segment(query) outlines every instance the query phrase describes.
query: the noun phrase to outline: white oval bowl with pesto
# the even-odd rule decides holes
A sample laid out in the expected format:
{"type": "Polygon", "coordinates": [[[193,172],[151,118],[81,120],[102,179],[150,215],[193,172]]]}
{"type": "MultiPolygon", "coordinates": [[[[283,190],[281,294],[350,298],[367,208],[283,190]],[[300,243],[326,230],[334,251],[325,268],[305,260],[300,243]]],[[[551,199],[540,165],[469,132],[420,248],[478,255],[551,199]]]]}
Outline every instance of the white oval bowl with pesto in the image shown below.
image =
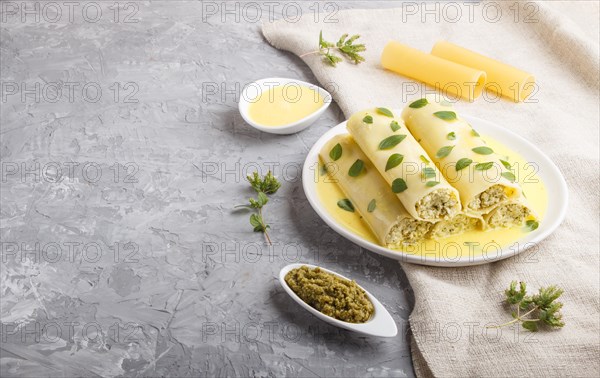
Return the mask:
{"type": "MultiPolygon", "coordinates": [[[[438,250],[426,250],[421,243],[401,250],[384,247],[379,244],[368,228],[360,225],[359,215],[355,216],[354,224],[350,222],[342,222],[340,216],[335,216],[335,212],[349,214],[336,208],[335,202],[324,199],[322,191],[321,167],[319,153],[335,135],[344,135],[348,133],[345,121],[329,130],[313,145],[306,158],[303,169],[303,187],[310,204],[324,222],[339,234],[358,245],[378,254],[400,261],[425,265],[451,267],[475,265],[483,264],[504,259],[519,254],[547,237],[558,227],[564,218],[567,210],[568,192],[565,180],[556,165],[541,151],[531,143],[499,125],[474,117],[462,115],[484,138],[490,138],[501,147],[505,146],[512,153],[521,157],[523,162],[531,162],[537,171],[533,177],[539,180],[538,184],[530,184],[543,187],[544,207],[539,224],[533,231],[524,232],[519,228],[493,231],[489,232],[479,231],[477,237],[472,244],[457,245],[464,240],[459,237],[428,241],[427,248],[434,247],[438,250]],[[502,244],[504,238],[511,242],[502,244]],[[478,247],[481,253],[475,252],[478,247]]],[[[394,114],[400,114],[402,110],[393,110],[394,114]]],[[[530,202],[535,203],[537,198],[529,198],[530,202]]],[[[535,197],[537,193],[528,193],[530,197],[535,197]]]]}
{"type": "Polygon", "coordinates": [[[246,85],[241,93],[239,101],[239,111],[243,119],[251,126],[261,131],[276,134],[292,134],[304,130],[317,120],[329,106],[332,100],[331,95],[324,89],[316,85],[295,79],[281,78],[266,78],[246,85]]]}
{"type": "Polygon", "coordinates": [[[305,266],[311,269],[319,268],[323,271],[336,276],[341,279],[351,281],[349,278],[330,270],[310,264],[290,264],[281,269],[279,276],[280,283],[288,295],[302,307],[318,318],[335,326],[366,335],[381,337],[395,337],[398,332],[396,324],[389,312],[385,308],[375,297],[361,286],[357,284],[358,287],[364,291],[367,297],[374,307],[374,313],[369,320],[363,323],[352,323],[340,320],[324,314],[303,301],[288,285],[285,280],[286,275],[292,270],[305,266]]]}

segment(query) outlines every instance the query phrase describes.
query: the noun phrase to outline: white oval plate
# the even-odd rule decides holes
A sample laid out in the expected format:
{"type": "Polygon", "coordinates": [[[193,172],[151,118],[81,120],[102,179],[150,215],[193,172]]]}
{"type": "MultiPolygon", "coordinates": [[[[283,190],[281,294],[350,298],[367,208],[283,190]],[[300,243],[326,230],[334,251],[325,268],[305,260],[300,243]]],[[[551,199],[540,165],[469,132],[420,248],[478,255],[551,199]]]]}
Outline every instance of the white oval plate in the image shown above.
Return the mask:
{"type": "Polygon", "coordinates": [[[510,146],[512,150],[519,154],[527,161],[535,161],[539,167],[538,175],[545,184],[548,195],[549,202],[546,214],[538,229],[525,235],[519,240],[517,246],[504,247],[493,256],[485,255],[460,257],[450,259],[438,256],[411,254],[387,248],[369,241],[350,231],[336,221],[329,213],[320,200],[317,191],[317,184],[314,179],[314,168],[319,161],[318,154],[326,142],[336,135],[347,133],[345,121],[334,127],[324,134],[313,146],[308,154],[303,167],[302,178],[304,191],[311,205],[318,215],[335,231],[347,239],[364,248],[381,255],[400,261],[425,265],[449,267],[476,265],[488,263],[508,258],[520,253],[549,236],[562,222],[567,212],[568,192],[565,180],[557,166],[541,151],[531,143],[518,135],[489,121],[470,116],[462,116],[477,130],[482,134],[488,136],[505,145],[510,146]]]}
{"type": "MultiPolygon", "coordinates": [[[[357,284],[364,291],[374,307],[374,315],[366,323],[351,323],[339,320],[324,314],[309,305],[296,295],[293,290],[289,287],[285,281],[286,274],[291,270],[302,266],[306,266],[312,269],[318,267],[314,265],[297,263],[288,265],[281,269],[279,277],[280,283],[289,296],[305,309],[320,319],[336,326],[366,335],[381,337],[393,337],[397,335],[397,327],[392,317],[382,304],[371,294],[361,286],[357,284]]],[[[337,276],[343,279],[350,280],[350,279],[335,272],[319,266],[319,269],[337,276]]]]}

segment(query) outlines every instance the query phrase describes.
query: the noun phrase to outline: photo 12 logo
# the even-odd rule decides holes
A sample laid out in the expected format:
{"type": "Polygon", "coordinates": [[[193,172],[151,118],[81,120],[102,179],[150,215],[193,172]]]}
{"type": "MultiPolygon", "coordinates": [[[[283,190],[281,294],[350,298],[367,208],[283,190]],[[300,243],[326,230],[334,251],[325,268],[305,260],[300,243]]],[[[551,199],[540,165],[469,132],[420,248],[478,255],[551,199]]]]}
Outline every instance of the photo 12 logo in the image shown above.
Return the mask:
{"type": "Polygon", "coordinates": [[[137,23],[141,20],[137,17],[139,10],[139,6],[138,2],[98,1],[37,1],[33,2],[29,1],[2,1],[0,4],[0,23],[48,23],[52,24],[61,23],[74,23],[78,22],[93,23],[97,23],[104,19],[114,23],[137,23]]]}
{"type": "Polygon", "coordinates": [[[140,101],[135,97],[139,91],[139,85],[134,82],[124,82],[126,83],[115,82],[103,86],[96,82],[70,82],[66,81],[54,82],[28,82],[2,81],[0,84],[0,92],[2,104],[19,102],[24,103],[54,103],[63,102],[74,103],[80,101],[87,103],[99,103],[108,92],[108,100],[115,103],[132,104],[136,104],[140,101]]]}
{"type": "Polygon", "coordinates": [[[137,174],[139,170],[137,163],[130,162],[122,163],[116,162],[109,166],[89,161],[83,163],[71,161],[60,162],[56,161],[42,163],[37,161],[29,162],[2,161],[0,165],[1,172],[0,177],[2,183],[6,183],[12,180],[16,180],[22,183],[37,183],[42,182],[49,183],[74,182],[99,183],[103,176],[115,183],[133,184],[138,182],[137,174]]]}
{"type": "MultiPolygon", "coordinates": [[[[464,82],[460,83],[451,81],[443,83],[438,83],[427,84],[420,82],[406,81],[401,84],[401,99],[402,103],[409,103],[418,98],[423,98],[427,96],[440,96],[450,103],[458,103],[462,98],[471,102],[476,100],[473,90],[479,84],[476,82],[464,82]]],[[[502,101],[510,101],[528,103],[539,103],[540,86],[534,82],[521,83],[517,82],[510,83],[503,86],[496,82],[490,81],[486,81],[482,88],[480,95],[480,99],[487,103],[496,103],[502,101]]]]}
{"type": "Polygon", "coordinates": [[[339,21],[337,17],[340,7],[338,2],[323,1],[302,1],[298,2],[294,1],[202,1],[202,22],[207,23],[221,22],[222,23],[247,23],[272,22],[279,18],[290,23],[297,23],[305,15],[312,15],[312,20],[316,23],[320,22],[327,23],[338,23],[339,21]]]}
{"type": "Polygon", "coordinates": [[[80,241],[53,241],[49,242],[31,241],[2,241],[0,244],[0,252],[2,260],[2,264],[6,264],[10,262],[23,263],[30,261],[36,263],[58,263],[62,262],[77,263],[96,263],[104,259],[117,263],[138,263],[140,258],[139,245],[133,242],[116,242],[111,245],[106,245],[98,242],[80,241]]]}
{"type": "Polygon", "coordinates": [[[210,180],[215,180],[224,183],[232,182],[239,183],[243,181],[247,181],[247,177],[256,172],[262,177],[270,171],[281,181],[293,183],[297,182],[301,179],[302,167],[301,163],[291,161],[286,163],[274,162],[251,162],[243,163],[239,162],[231,163],[223,161],[203,161],[198,164],[193,164],[202,175],[202,182],[206,183],[210,180]]]}
{"type": "Polygon", "coordinates": [[[413,21],[417,21],[423,23],[439,23],[443,22],[450,23],[466,22],[471,23],[477,22],[496,23],[505,18],[507,18],[516,23],[520,22],[527,23],[535,23],[539,22],[538,16],[539,10],[539,5],[534,2],[520,2],[516,1],[503,3],[496,1],[477,2],[473,1],[456,2],[454,1],[423,1],[419,2],[407,1],[401,3],[402,11],[401,22],[405,23],[413,21]]]}
{"type": "Polygon", "coordinates": [[[16,322],[2,322],[0,325],[0,339],[3,344],[49,344],[66,342],[73,343],[79,340],[94,343],[105,341],[118,344],[125,343],[134,343],[144,337],[143,334],[143,326],[139,324],[131,322],[127,323],[115,323],[103,325],[98,322],[58,321],[49,320],[43,323],[38,321],[16,322]]]}
{"type": "MultiPolygon", "coordinates": [[[[259,101],[268,94],[268,102],[273,103],[276,99],[271,89],[281,85],[280,81],[262,81],[261,85],[256,82],[221,82],[207,81],[202,83],[201,88],[201,99],[203,104],[219,103],[236,102],[243,101],[251,103],[255,103],[259,101]]],[[[294,82],[290,82],[282,85],[282,96],[284,101],[290,103],[297,103],[302,97],[304,91],[309,89],[302,85],[294,82]]],[[[315,91],[308,92],[313,98],[314,102],[324,101],[331,102],[333,97],[339,90],[339,85],[333,81],[323,82],[322,87],[331,95],[321,100],[315,91]]]]}

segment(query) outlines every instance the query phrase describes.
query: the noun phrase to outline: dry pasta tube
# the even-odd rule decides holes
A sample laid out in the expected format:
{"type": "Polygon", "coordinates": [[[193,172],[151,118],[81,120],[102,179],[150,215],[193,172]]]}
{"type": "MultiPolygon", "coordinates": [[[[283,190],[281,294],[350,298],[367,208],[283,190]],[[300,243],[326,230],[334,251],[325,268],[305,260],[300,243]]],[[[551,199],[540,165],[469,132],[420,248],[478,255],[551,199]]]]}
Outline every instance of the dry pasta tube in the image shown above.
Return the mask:
{"type": "Polygon", "coordinates": [[[445,41],[439,41],[433,47],[431,54],[437,57],[469,67],[476,70],[484,71],[487,75],[487,80],[484,88],[511,99],[516,102],[524,101],[535,90],[535,80],[534,76],[526,72],[482,55],[467,49],[445,41]]]}
{"type": "Polygon", "coordinates": [[[395,41],[391,41],[385,46],[381,58],[381,63],[384,68],[416,80],[423,82],[440,90],[445,94],[453,94],[471,101],[480,96],[486,81],[486,73],[481,70],[475,69],[444,59],[423,52],[395,41]]]}

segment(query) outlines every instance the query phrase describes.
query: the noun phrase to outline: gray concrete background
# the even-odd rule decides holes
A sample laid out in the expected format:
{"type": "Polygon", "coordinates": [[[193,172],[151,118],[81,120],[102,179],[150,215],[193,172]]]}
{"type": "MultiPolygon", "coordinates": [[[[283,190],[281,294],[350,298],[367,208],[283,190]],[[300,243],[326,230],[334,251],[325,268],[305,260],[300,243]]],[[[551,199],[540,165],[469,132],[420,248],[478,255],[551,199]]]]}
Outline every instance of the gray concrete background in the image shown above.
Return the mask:
{"type": "MultiPolygon", "coordinates": [[[[274,136],[258,132],[244,123],[237,111],[237,98],[244,84],[265,77],[281,76],[316,82],[310,71],[298,58],[270,47],[262,38],[257,8],[239,3],[173,1],[127,2],[99,1],[70,3],[29,2],[26,13],[21,2],[2,4],[0,35],[2,96],[0,155],[2,162],[0,233],[2,238],[1,291],[1,376],[345,376],[413,376],[405,323],[412,306],[412,293],[397,262],[369,253],[337,235],[320,220],[305,199],[299,175],[307,151],[320,135],[344,119],[335,103],[311,129],[294,135],[274,136]],[[326,325],[297,306],[280,288],[276,278],[280,268],[295,261],[323,265],[355,279],[383,302],[399,325],[400,334],[391,340],[365,337],[326,325]],[[284,184],[264,210],[275,245],[269,248],[248,223],[249,213],[232,211],[252,194],[243,177],[258,168],[263,174],[271,167],[284,184]]],[[[398,3],[348,2],[302,3],[303,12],[329,12],[348,7],[394,6],[398,3]]],[[[269,8],[262,4],[262,19],[296,9],[274,1],[269,8]]]]}

